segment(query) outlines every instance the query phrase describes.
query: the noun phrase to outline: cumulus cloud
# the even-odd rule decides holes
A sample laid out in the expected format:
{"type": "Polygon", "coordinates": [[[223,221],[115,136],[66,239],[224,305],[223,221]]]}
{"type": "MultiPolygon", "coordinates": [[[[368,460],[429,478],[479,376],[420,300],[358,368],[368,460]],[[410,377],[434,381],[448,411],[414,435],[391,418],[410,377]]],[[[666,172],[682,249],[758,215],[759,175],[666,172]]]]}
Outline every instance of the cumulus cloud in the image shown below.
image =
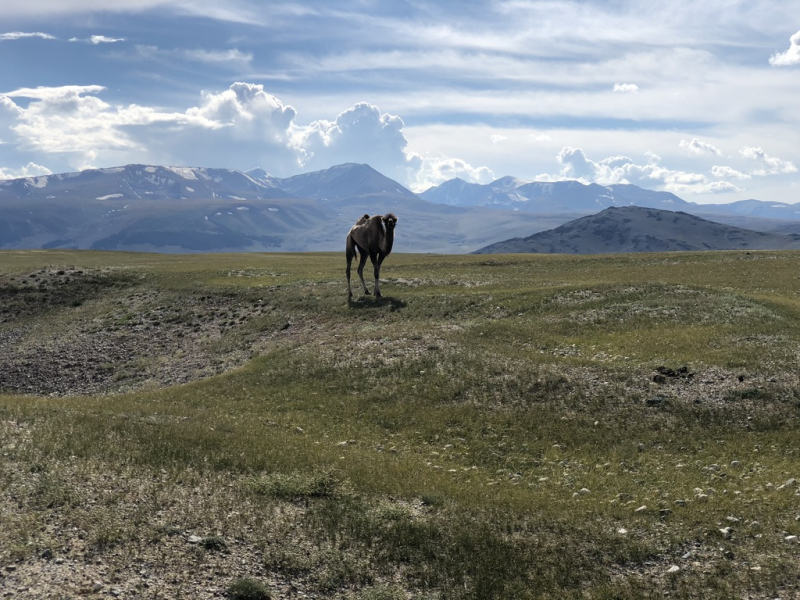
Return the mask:
{"type": "Polygon", "coordinates": [[[727,166],[713,166],[711,171],[714,176],[720,179],[735,179],[744,180],[751,179],[752,176],[727,166]]]}
{"type": "Polygon", "coordinates": [[[26,165],[18,169],[0,168],[0,180],[51,175],[52,173],[50,169],[32,162],[30,162],[26,165]]]}
{"type": "Polygon", "coordinates": [[[36,37],[43,39],[49,40],[53,40],[58,39],[51,35],[45,33],[39,32],[12,32],[0,34],[0,41],[5,40],[15,40],[27,38],[36,37]]]}
{"type": "Polygon", "coordinates": [[[33,150],[49,153],[92,153],[102,149],[122,149],[135,147],[135,143],[122,130],[122,126],[148,123],[153,111],[139,107],[111,107],[95,95],[104,90],[102,86],[91,85],[87,86],[74,86],[26,88],[5,94],[6,99],[20,97],[34,100],[24,109],[18,106],[16,119],[10,128],[18,137],[18,145],[24,149],[33,150]]]}
{"type": "Polygon", "coordinates": [[[302,170],[322,169],[345,162],[368,163],[378,170],[404,184],[419,187],[459,176],[472,181],[487,182],[493,179],[491,171],[454,158],[426,158],[409,151],[402,119],[367,103],[359,103],[337,115],[334,120],[317,120],[305,125],[297,123],[297,111],[266,91],[261,84],[238,82],[219,92],[204,92],[197,104],[181,112],[170,112],[139,105],[114,105],[103,100],[104,87],[96,85],[26,88],[0,95],[0,137],[10,132],[12,137],[4,140],[22,150],[36,152],[68,164],[72,169],[93,165],[107,166],[137,162],[246,169],[261,165],[277,175],[290,175],[302,170]],[[15,98],[24,98],[25,102],[15,103],[15,98]]]}
{"type": "Polygon", "coordinates": [[[294,137],[295,145],[304,155],[302,162],[303,166],[310,169],[325,168],[333,164],[348,162],[368,162],[372,167],[401,182],[410,180],[412,175],[421,168],[422,158],[406,151],[408,143],[403,132],[404,123],[400,117],[381,112],[378,107],[362,102],[339,114],[334,121],[318,120],[305,127],[298,127],[294,137]]]}
{"type": "Polygon", "coordinates": [[[790,38],[790,46],[788,50],[782,53],[778,53],[772,56],[769,60],[770,64],[774,66],[788,66],[800,64],[800,30],[790,38]]]}
{"type": "Polygon", "coordinates": [[[600,169],[598,164],[588,159],[583,151],[578,148],[564,147],[557,156],[557,160],[562,166],[561,176],[566,179],[575,179],[587,182],[593,182],[596,178],[600,169]]]}
{"type": "MultiPolygon", "coordinates": [[[[276,97],[264,91],[263,85],[240,82],[231,85],[229,89],[219,93],[204,92],[202,106],[188,109],[187,114],[218,123],[224,126],[238,126],[245,130],[251,130],[250,124],[257,122],[261,131],[266,127],[272,130],[271,133],[286,132],[297,113],[293,107],[286,105],[276,97]]],[[[257,134],[258,130],[252,133],[257,134]]]]}
{"type": "Polygon", "coordinates": [[[640,90],[637,84],[624,83],[622,84],[616,83],[613,88],[613,92],[620,93],[636,93],[640,90]]]}
{"type": "Polygon", "coordinates": [[[432,157],[421,159],[420,167],[415,175],[415,180],[410,182],[411,190],[420,192],[454,178],[459,178],[473,183],[488,184],[496,179],[494,174],[488,167],[474,167],[462,159],[445,157],[432,157]]]}
{"type": "Polygon", "coordinates": [[[692,154],[699,156],[709,154],[721,156],[722,152],[717,148],[711,144],[702,141],[694,137],[690,142],[683,140],[679,143],[679,146],[688,150],[692,154]]]}
{"type": "Polygon", "coordinates": [[[761,176],[791,173],[797,172],[797,167],[791,162],[767,155],[761,148],[751,147],[744,147],[739,151],[743,157],[751,159],[760,164],[760,168],[754,171],[753,175],[761,176]]]}
{"type": "Polygon", "coordinates": [[[589,159],[581,148],[564,147],[556,158],[562,168],[558,175],[548,179],[575,179],[585,183],[597,183],[601,185],[626,184],[634,184],[649,188],[659,187],[677,194],[690,193],[694,194],[723,193],[742,191],[736,186],[728,182],[720,181],[711,181],[703,174],[670,169],[661,165],[659,155],[648,152],[646,156],[647,160],[646,164],[638,164],[630,158],[625,156],[610,157],[597,161],[589,159]]]}

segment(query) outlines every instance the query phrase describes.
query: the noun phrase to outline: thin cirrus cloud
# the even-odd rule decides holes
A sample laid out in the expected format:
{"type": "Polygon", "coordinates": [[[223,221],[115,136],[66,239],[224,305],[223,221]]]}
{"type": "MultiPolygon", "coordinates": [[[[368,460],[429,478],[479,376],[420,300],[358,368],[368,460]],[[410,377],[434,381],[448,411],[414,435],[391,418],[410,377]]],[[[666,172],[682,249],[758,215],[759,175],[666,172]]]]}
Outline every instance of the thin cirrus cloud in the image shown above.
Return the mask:
{"type": "Polygon", "coordinates": [[[107,43],[114,43],[121,42],[125,41],[125,38],[113,38],[102,35],[93,35],[88,38],[75,38],[77,37],[70,38],[69,42],[81,42],[88,43],[94,45],[102,44],[107,43]]]}
{"type": "Polygon", "coordinates": [[[216,50],[194,49],[164,49],[156,46],[136,45],[135,52],[138,58],[147,60],[168,61],[176,59],[182,59],[197,62],[220,65],[225,64],[251,64],[254,54],[242,52],[238,49],[216,50]]]}
{"type": "Polygon", "coordinates": [[[50,34],[39,32],[10,32],[0,34],[0,41],[5,40],[16,40],[28,38],[39,38],[47,40],[53,40],[58,39],[50,34]]]}

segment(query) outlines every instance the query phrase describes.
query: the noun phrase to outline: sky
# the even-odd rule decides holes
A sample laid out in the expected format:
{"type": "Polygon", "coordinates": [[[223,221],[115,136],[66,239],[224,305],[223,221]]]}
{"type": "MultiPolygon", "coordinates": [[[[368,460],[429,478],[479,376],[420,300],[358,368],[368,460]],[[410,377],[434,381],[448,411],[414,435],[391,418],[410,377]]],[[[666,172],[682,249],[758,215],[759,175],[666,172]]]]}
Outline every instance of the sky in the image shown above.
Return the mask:
{"type": "Polygon", "coordinates": [[[469,0],[360,0],[267,2],[256,0],[30,0],[0,6],[0,180],[132,164],[231,168],[244,171],[258,167],[279,178],[349,162],[366,163],[417,192],[455,177],[481,184],[508,175],[529,181],[577,180],[602,184],[631,183],[648,189],[669,191],[696,203],[721,203],[753,198],[773,202],[800,202],[800,2],[781,0],[469,0]]]}

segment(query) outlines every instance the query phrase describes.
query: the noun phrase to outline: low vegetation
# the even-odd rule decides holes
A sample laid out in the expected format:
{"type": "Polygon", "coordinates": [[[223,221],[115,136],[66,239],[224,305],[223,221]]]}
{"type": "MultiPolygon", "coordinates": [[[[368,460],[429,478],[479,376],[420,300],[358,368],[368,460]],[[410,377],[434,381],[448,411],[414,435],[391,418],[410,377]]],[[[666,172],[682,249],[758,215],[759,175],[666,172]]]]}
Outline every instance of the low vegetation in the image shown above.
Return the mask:
{"type": "Polygon", "coordinates": [[[549,598],[787,598],[800,596],[800,252],[716,252],[597,256],[445,256],[393,254],[383,268],[382,299],[365,296],[347,302],[343,254],[169,256],[115,253],[34,251],[0,253],[0,515],[0,587],[13,597],[228,598],[468,599],[549,598]]]}

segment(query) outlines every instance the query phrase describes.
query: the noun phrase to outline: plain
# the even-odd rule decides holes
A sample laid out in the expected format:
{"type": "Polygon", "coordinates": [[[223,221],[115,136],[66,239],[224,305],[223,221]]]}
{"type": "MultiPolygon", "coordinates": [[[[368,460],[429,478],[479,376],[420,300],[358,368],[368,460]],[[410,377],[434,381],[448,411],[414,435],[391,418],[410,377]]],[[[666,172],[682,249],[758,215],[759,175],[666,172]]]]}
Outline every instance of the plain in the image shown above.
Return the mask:
{"type": "Polygon", "coordinates": [[[0,443],[1,587],[17,597],[270,598],[318,597],[376,599],[423,598],[787,598],[800,596],[800,435],[800,252],[747,251],[586,256],[392,254],[383,267],[382,299],[362,295],[347,303],[343,254],[156,255],[78,251],[7,251],[0,253],[0,443]]]}

